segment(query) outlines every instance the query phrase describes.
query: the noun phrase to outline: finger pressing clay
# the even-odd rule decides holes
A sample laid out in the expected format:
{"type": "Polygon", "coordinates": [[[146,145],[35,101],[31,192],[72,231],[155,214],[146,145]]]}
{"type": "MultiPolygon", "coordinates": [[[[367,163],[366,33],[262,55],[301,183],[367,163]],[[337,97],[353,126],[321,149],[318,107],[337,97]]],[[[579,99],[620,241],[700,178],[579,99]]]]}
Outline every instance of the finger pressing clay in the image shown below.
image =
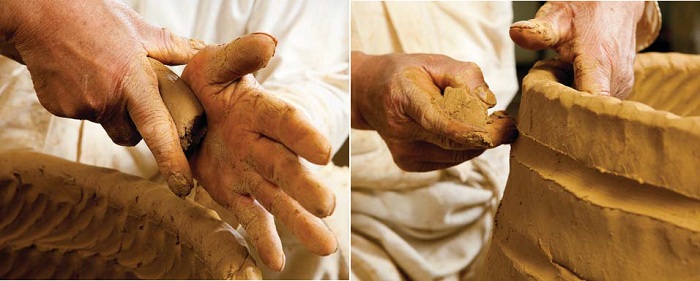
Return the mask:
{"type": "Polygon", "coordinates": [[[158,80],[158,87],[164,103],[170,112],[177,129],[180,141],[183,151],[188,152],[198,144],[206,133],[206,120],[203,107],[187,84],[176,74],[160,62],[154,59],[149,58],[151,65],[156,73],[158,80]]]}

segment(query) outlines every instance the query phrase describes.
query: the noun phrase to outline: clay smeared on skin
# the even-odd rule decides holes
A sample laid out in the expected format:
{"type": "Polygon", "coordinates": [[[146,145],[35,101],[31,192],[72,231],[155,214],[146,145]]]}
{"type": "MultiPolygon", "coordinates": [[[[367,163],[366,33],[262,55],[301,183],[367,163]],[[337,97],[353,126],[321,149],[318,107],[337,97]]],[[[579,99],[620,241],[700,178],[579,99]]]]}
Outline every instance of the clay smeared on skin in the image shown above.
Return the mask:
{"type": "Polygon", "coordinates": [[[149,59],[154,70],[158,78],[158,87],[163,101],[170,112],[177,129],[180,141],[183,151],[188,152],[194,148],[202,139],[206,133],[206,119],[203,107],[187,84],[176,74],[160,62],[154,59],[149,59]]]}

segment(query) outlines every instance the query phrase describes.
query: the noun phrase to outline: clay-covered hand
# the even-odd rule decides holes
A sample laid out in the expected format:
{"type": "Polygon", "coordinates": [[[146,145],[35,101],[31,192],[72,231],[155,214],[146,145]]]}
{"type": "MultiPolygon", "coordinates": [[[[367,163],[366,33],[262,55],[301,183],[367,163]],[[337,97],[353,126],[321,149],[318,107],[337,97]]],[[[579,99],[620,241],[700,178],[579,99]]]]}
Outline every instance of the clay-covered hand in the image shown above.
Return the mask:
{"type": "Polygon", "coordinates": [[[388,146],[397,165],[406,171],[427,171],[450,167],[471,159],[482,153],[485,149],[512,142],[517,135],[513,121],[501,112],[495,113],[489,119],[486,110],[496,104],[495,97],[486,84],[480,69],[475,63],[458,61],[442,55],[422,54],[391,54],[375,56],[353,51],[352,56],[352,127],[358,129],[376,130],[388,146]],[[458,95],[465,95],[455,99],[464,101],[464,108],[448,104],[447,95],[443,99],[442,92],[449,87],[463,89],[458,95]],[[457,116],[457,112],[485,117],[479,122],[473,122],[457,116]],[[472,99],[480,100],[480,103],[471,103],[472,99]]]}
{"type": "Polygon", "coordinates": [[[623,99],[629,95],[634,81],[633,63],[636,53],[636,44],[637,24],[642,18],[645,5],[641,0],[636,2],[548,2],[540,8],[533,20],[515,22],[510,28],[510,35],[516,44],[526,49],[537,50],[552,48],[558,52],[562,60],[574,63],[574,85],[576,89],[591,93],[617,97],[623,99]]]}
{"type": "Polygon", "coordinates": [[[147,23],[134,11],[118,1],[77,1],[45,0],[30,1],[9,0],[0,2],[1,52],[27,65],[40,103],[49,111],[58,116],[89,120],[101,124],[114,142],[121,145],[135,145],[143,138],[155,157],[161,172],[177,195],[184,196],[191,190],[192,178],[188,162],[181,148],[177,132],[169,113],[162,101],[158,90],[156,76],[148,60],[149,56],[168,64],[184,64],[205,44],[176,36],[166,30],[147,23]]]}
{"type": "Polygon", "coordinates": [[[202,104],[206,113],[208,131],[200,146],[190,158],[194,175],[217,203],[231,211],[246,230],[264,263],[274,270],[281,270],[285,262],[284,253],[271,214],[286,227],[312,252],[319,255],[329,255],[337,249],[336,239],[320,218],[331,214],[335,206],[335,197],[331,190],[324,187],[300,162],[300,156],[315,164],[327,164],[330,157],[330,143],[308,123],[300,111],[265,91],[250,73],[263,68],[274,53],[276,40],[267,34],[255,33],[237,39],[227,45],[211,46],[199,52],[186,67],[182,77],[189,85],[202,104]]]}

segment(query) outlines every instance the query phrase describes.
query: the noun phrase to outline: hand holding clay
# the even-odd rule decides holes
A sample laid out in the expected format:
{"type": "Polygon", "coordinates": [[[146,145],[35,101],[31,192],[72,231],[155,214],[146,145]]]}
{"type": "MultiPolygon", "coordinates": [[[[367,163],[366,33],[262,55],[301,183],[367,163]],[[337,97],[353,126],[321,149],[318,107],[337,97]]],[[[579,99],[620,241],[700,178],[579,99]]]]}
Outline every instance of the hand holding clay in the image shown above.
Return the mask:
{"type": "Polygon", "coordinates": [[[496,104],[495,96],[489,89],[478,66],[473,63],[456,61],[446,56],[423,54],[393,54],[378,56],[367,55],[360,52],[352,52],[352,127],[358,129],[367,129],[376,130],[387,144],[397,165],[406,171],[427,171],[445,168],[456,165],[480,155],[485,149],[512,142],[517,135],[513,121],[502,112],[498,112],[489,117],[486,110],[496,104]]]}
{"type": "Polygon", "coordinates": [[[636,53],[636,44],[637,24],[642,19],[645,3],[641,2],[548,2],[539,9],[535,18],[528,21],[519,21],[510,26],[510,35],[515,43],[524,48],[534,50],[549,48],[556,50],[564,61],[573,62],[574,68],[574,84],[576,89],[591,93],[617,97],[623,99],[629,95],[634,81],[633,63],[636,53]]]}
{"type": "Polygon", "coordinates": [[[135,11],[116,1],[22,1],[8,0],[0,2],[0,43],[3,54],[27,65],[40,103],[49,111],[58,116],[89,120],[101,124],[115,143],[122,145],[135,145],[143,138],[153,153],[163,175],[177,195],[183,196],[189,193],[192,185],[192,176],[187,160],[183,154],[175,127],[168,111],[162,101],[157,87],[156,76],[147,58],[152,57],[166,63],[175,64],[184,64],[205,44],[176,36],[164,29],[148,24],[135,11]]]}
{"type": "Polygon", "coordinates": [[[336,251],[337,243],[333,234],[318,217],[330,216],[335,206],[335,195],[311,175],[301,164],[299,156],[317,164],[326,164],[330,157],[330,143],[310,125],[300,111],[269,94],[261,87],[250,73],[263,68],[274,53],[276,40],[267,34],[255,33],[235,40],[227,45],[211,46],[199,52],[186,67],[182,77],[189,85],[202,104],[206,113],[208,131],[199,148],[190,158],[195,177],[205,188],[215,201],[232,212],[249,234],[264,263],[274,270],[281,270],[284,266],[285,258],[271,213],[285,226],[312,252],[319,255],[327,255],[336,251]]]}

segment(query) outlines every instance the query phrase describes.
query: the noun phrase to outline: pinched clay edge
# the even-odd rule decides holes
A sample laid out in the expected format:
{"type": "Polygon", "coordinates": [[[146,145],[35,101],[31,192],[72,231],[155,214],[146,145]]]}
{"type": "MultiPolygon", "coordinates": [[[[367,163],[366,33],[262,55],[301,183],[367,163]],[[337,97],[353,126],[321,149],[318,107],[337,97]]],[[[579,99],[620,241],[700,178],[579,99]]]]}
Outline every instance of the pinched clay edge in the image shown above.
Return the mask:
{"type": "MultiPolygon", "coordinates": [[[[227,224],[222,222],[214,212],[195,203],[178,198],[164,185],[160,185],[113,170],[80,164],[37,153],[14,151],[0,154],[0,230],[0,248],[17,250],[32,249],[52,253],[58,252],[68,254],[77,252],[85,258],[90,256],[102,258],[139,278],[167,278],[261,279],[260,272],[245,246],[245,241],[227,224]]],[[[44,267],[59,266],[44,263],[44,267]]],[[[6,271],[3,276],[14,276],[6,271]]]]}
{"type": "MultiPolygon", "coordinates": [[[[666,111],[658,110],[637,101],[622,101],[615,98],[589,94],[570,88],[572,76],[568,65],[553,59],[537,63],[523,81],[523,91],[518,128],[521,133],[557,151],[573,158],[590,168],[631,179],[640,183],[646,183],[700,200],[700,179],[697,175],[700,151],[700,116],[683,117],[666,111]]],[[[638,54],[635,66],[637,75],[645,77],[637,80],[637,84],[652,80],[652,76],[663,75],[655,87],[634,87],[636,91],[655,91],[661,93],[674,93],[667,99],[678,99],[684,96],[689,96],[695,99],[697,87],[685,87],[681,81],[691,81],[700,75],[700,56],[675,54],[638,54]],[[670,67],[675,68],[668,71],[658,71],[670,67]]],[[[656,96],[650,93],[633,94],[642,99],[656,96]]]]}

